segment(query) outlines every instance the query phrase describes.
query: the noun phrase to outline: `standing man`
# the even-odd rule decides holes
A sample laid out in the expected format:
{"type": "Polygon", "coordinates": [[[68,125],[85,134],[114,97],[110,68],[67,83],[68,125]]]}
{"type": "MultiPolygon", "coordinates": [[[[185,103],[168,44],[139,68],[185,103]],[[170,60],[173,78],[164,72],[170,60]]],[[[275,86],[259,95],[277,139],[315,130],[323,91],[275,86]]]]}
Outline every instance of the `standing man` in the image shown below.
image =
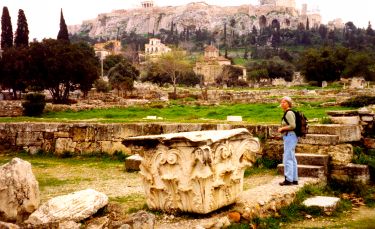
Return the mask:
{"type": "Polygon", "coordinates": [[[296,118],[295,113],[291,110],[292,106],[292,98],[286,96],[281,99],[280,107],[283,109],[284,113],[281,123],[281,127],[277,131],[283,135],[284,149],[283,158],[285,181],[278,183],[282,186],[287,185],[298,185],[298,174],[297,161],[295,155],[295,149],[298,141],[298,137],[297,137],[295,132],[296,124],[296,118]]]}

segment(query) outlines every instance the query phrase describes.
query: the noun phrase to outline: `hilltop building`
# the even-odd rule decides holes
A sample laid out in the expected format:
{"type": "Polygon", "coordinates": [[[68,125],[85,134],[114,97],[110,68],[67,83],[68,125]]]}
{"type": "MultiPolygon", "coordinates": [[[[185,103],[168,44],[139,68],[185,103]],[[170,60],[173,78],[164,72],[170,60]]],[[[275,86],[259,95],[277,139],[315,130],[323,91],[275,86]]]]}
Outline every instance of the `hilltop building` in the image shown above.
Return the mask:
{"type": "Polygon", "coordinates": [[[201,74],[204,78],[204,82],[208,84],[213,84],[223,69],[223,66],[227,65],[231,65],[231,61],[222,56],[219,55],[219,50],[215,47],[211,45],[210,45],[205,48],[204,52],[204,56],[202,60],[196,62],[196,66],[193,69],[196,74],[201,74]]]}

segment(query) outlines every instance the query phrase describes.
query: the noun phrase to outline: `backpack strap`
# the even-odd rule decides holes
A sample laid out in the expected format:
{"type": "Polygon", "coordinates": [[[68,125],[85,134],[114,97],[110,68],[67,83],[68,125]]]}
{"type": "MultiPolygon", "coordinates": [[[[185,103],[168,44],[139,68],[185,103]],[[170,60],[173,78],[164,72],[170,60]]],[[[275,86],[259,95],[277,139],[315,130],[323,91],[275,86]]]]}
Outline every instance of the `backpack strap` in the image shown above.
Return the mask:
{"type": "Polygon", "coordinates": [[[285,118],[288,111],[292,111],[294,114],[294,111],[290,109],[285,112],[284,113],[283,118],[282,116],[282,120],[284,120],[287,124],[288,126],[289,124],[289,123],[286,118],[285,118]]]}

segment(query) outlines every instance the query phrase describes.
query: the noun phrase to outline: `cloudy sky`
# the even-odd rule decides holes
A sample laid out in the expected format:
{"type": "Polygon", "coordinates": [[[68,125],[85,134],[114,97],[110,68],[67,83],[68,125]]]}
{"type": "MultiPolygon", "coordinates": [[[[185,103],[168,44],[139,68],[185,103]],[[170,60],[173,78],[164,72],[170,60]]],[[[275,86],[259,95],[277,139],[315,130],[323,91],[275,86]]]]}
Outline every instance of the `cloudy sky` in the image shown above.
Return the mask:
{"type": "MultiPolygon", "coordinates": [[[[68,25],[80,24],[84,20],[95,18],[99,13],[105,13],[117,9],[128,9],[140,6],[140,0],[0,0],[0,6],[2,11],[4,5],[8,7],[13,25],[13,29],[16,29],[18,10],[23,8],[29,25],[30,35],[30,39],[36,38],[39,40],[46,37],[56,38],[59,28],[60,10],[62,7],[65,20],[68,25]]],[[[369,20],[374,26],[375,22],[375,0],[358,0],[354,1],[348,0],[295,0],[299,9],[302,3],[307,3],[310,8],[319,8],[324,23],[335,18],[342,18],[344,22],[351,21],[358,27],[367,27],[369,20]]],[[[219,5],[236,5],[249,4],[258,5],[259,0],[205,0],[205,3],[219,5]]],[[[153,0],[158,6],[177,5],[182,5],[195,0],[153,0]]]]}

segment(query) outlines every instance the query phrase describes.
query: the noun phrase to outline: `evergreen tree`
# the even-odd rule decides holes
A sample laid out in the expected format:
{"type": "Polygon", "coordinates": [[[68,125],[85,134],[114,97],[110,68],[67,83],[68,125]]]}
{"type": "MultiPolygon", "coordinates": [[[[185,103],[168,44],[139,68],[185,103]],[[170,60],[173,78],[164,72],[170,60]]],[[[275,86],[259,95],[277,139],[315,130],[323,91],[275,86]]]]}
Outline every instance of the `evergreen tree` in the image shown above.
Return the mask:
{"type": "Polygon", "coordinates": [[[226,59],[227,57],[227,34],[226,23],[224,23],[224,43],[225,55],[224,55],[226,59]]]}
{"type": "Polygon", "coordinates": [[[13,47],[13,33],[12,29],[11,18],[7,7],[3,7],[3,10],[1,20],[1,48],[3,49],[13,47]]]}
{"type": "Polygon", "coordinates": [[[368,26],[366,30],[366,34],[370,36],[375,36],[375,33],[373,29],[372,28],[371,22],[369,20],[368,25],[368,26]]]}
{"type": "Polygon", "coordinates": [[[17,25],[17,29],[15,35],[15,39],[14,41],[15,47],[24,47],[28,46],[29,42],[29,32],[28,27],[27,20],[25,16],[24,11],[21,9],[19,9],[18,16],[17,25]]]}
{"type": "Polygon", "coordinates": [[[60,29],[58,33],[57,39],[60,40],[64,40],[70,42],[69,37],[67,26],[65,22],[65,19],[64,18],[62,9],[61,8],[60,21],[60,29]]]}
{"type": "Polygon", "coordinates": [[[307,16],[306,25],[306,30],[310,30],[309,19],[307,16]]]}

